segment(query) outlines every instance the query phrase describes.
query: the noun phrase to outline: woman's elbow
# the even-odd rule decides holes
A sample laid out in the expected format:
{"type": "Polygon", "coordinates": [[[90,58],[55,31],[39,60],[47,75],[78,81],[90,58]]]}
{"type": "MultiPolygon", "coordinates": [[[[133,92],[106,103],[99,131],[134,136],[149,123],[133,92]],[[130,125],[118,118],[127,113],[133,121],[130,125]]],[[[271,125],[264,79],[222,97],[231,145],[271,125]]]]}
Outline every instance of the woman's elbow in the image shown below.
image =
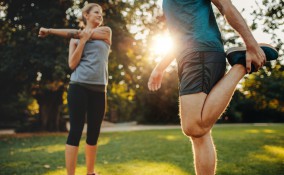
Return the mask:
{"type": "Polygon", "coordinates": [[[78,66],[73,63],[70,63],[69,61],[69,67],[72,71],[78,66]]]}

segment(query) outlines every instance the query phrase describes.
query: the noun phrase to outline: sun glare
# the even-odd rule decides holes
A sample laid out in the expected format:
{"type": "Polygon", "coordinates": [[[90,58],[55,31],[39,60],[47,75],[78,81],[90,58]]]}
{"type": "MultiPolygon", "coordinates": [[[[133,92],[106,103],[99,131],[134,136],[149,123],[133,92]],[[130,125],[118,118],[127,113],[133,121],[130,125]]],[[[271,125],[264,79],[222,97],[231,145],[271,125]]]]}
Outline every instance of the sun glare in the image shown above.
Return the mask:
{"type": "Polygon", "coordinates": [[[152,43],[151,52],[156,55],[161,56],[165,55],[166,54],[172,49],[173,45],[173,43],[169,35],[167,34],[161,34],[154,36],[152,40],[152,43]]]}

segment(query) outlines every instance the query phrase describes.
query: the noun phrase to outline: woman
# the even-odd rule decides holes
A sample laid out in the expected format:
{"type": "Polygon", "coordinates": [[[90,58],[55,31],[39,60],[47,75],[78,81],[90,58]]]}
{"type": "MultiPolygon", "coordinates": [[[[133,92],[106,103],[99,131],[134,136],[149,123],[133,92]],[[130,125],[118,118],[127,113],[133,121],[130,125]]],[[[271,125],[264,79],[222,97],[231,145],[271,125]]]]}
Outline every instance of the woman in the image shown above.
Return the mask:
{"type": "Polygon", "coordinates": [[[97,142],[99,135],[101,124],[105,113],[106,103],[106,89],[108,77],[108,59],[111,42],[111,29],[108,27],[100,27],[103,21],[102,14],[102,7],[94,3],[88,3],[82,10],[82,16],[85,27],[83,31],[71,29],[53,29],[41,28],[39,32],[39,37],[44,37],[48,35],[54,35],[64,37],[71,38],[69,48],[69,66],[73,71],[70,79],[70,83],[68,91],[68,104],[70,116],[70,130],[66,144],[65,157],[66,163],[66,167],[68,175],[74,175],[77,160],[78,150],[80,140],[85,121],[85,115],[87,119],[87,135],[85,151],[87,170],[87,175],[96,175],[94,168],[96,158],[97,146],[97,142]]]}

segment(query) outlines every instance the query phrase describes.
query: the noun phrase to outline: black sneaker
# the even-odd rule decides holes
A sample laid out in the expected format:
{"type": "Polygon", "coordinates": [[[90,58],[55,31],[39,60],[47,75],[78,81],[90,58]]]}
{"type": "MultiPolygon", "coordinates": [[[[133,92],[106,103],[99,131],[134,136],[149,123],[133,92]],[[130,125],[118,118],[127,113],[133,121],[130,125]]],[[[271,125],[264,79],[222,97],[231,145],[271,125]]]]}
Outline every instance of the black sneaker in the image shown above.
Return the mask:
{"type": "MultiPolygon", "coordinates": [[[[244,47],[235,47],[228,49],[226,53],[229,64],[232,66],[236,64],[241,64],[246,67],[246,48],[244,47]]],[[[266,61],[276,60],[277,59],[279,55],[276,49],[272,46],[268,44],[259,44],[259,45],[264,52],[266,56],[266,61]]],[[[251,68],[251,72],[249,73],[256,72],[256,70],[253,64],[252,64],[251,68]]]]}

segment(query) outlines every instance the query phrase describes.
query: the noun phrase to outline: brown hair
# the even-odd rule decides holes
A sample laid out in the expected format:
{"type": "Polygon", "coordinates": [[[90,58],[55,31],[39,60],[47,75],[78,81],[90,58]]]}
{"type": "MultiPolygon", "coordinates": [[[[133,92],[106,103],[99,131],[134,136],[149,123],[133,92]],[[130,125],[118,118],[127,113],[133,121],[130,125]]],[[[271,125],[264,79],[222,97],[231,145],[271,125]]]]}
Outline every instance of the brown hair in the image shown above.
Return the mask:
{"type": "Polygon", "coordinates": [[[86,24],[87,23],[85,18],[84,15],[84,14],[88,14],[93,8],[94,7],[99,7],[102,11],[102,7],[98,4],[94,3],[89,3],[87,4],[83,7],[81,11],[82,11],[82,18],[81,18],[85,26],[86,24]]]}

